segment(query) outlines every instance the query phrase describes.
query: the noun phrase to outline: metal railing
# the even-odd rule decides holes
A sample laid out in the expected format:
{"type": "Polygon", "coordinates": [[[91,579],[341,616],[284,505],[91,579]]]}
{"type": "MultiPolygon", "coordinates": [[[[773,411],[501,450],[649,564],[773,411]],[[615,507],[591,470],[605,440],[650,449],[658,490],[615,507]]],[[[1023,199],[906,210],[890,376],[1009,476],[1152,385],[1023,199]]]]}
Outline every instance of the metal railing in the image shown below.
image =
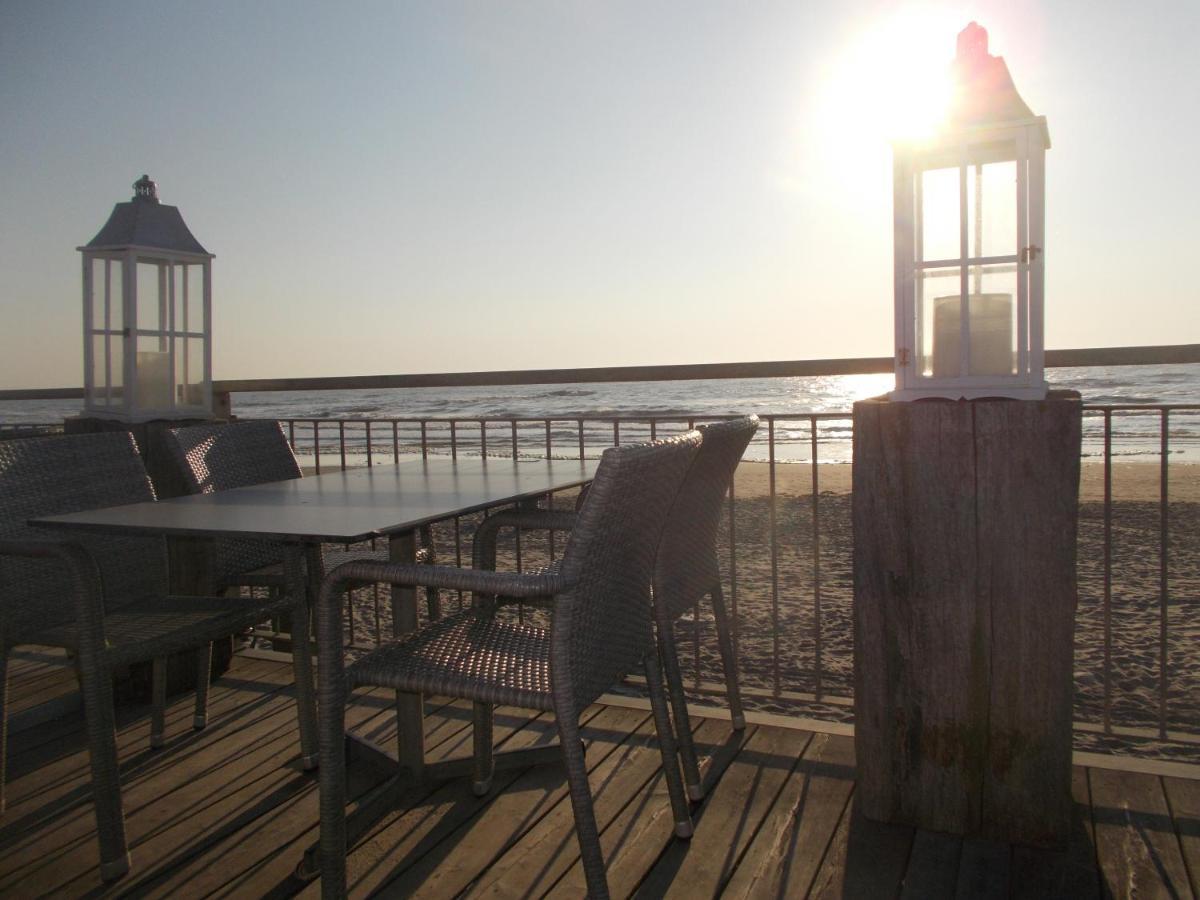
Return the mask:
{"type": "MultiPolygon", "coordinates": [[[[1164,741],[1200,747],[1200,674],[1185,665],[1200,621],[1200,598],[1175,587],[1200,581],[1200,504],[1171,501],[1172,421],[1200,414],[1200,405],[1086,405],[1085,410],[1085,481],[1103,483],[1102,499],[1081,500],[1077,648],[1077,732],[1097,737],[1164,741]],[[1137,429],[1157,446],[1157,463],[1135,464],[1153,467],[1158,497],[1114,495],[1114,422],[1150,421],[1137,429]],[[1157,567],[1148,581],[1142,563],[1152,557],[1157,567]]],[[[744,692],[751,707],[848,721],[852,718],[851,558],[849,470],[850,433],[850,413],[761,414],[762,425],[745,456],[727,503],[720,547],[744,692]]],[[[721,417],[628,415],[591,418],[423,418],[289,419],[283,423],[303,464],[314,472],[399,461],[408,456],[592,457],[608,446],[663,437],[721,417]]],[[[688,647],[691,693],[701,701],[724,696],[712,622],[700,609],[679,623],[681,646],[688,647]]],[[[457,565],[470,557],[470,537],[480,517],[459,517],[434,531],[439,554],[452,554],[457,565]]],[[[527,539],[509,546],[510,564],[522,569],[547,564],[555,554],[554,540],[536,546],[527,539]]],[[[377,596],[366,617],[380,622],[377,596]]]]}

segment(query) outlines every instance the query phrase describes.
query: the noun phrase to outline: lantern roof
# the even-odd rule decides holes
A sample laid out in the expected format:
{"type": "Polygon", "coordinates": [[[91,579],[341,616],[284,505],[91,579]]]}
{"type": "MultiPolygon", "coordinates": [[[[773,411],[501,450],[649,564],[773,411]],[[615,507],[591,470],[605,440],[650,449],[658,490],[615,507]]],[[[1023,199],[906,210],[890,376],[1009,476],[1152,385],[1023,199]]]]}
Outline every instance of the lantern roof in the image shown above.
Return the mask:
{"type": "Polygon", "coordinates": [[[135,194],[130,201],[116,204],[108,220],[92,240],[79,250],[102,249],[150,248],[211,257],[186,226],[177,207],[159,203],[156,183],[144,174],[134,185],[135,194]]]}
{"type": "Polygon", "coordinates": [[[951,127],[967,127],[1034,118],[1034,114],[1018,93],[1003,58],[988,53],[988,35],[986,29],[972,21],[958,34],[956,56],[951,66],[952,94],[947,122],[951,127]]]}

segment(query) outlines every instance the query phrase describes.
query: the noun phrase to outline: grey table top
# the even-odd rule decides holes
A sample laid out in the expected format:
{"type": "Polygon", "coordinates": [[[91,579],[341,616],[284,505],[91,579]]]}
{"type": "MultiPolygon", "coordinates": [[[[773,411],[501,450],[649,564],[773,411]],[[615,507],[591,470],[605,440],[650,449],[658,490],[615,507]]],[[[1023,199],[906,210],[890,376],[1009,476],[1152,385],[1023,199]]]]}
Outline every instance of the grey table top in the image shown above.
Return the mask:
{"type": "Polygon", "coordinates": [[[40,527],[135,534],[154,533],[178,536],[207,536],[244,537],[307,543],[348,543],[411,530],[426,523],[590,482],[599,460],[534,460],[433,458],[333,473],[218,492],[33,519],[29,523],[40,527]]]}

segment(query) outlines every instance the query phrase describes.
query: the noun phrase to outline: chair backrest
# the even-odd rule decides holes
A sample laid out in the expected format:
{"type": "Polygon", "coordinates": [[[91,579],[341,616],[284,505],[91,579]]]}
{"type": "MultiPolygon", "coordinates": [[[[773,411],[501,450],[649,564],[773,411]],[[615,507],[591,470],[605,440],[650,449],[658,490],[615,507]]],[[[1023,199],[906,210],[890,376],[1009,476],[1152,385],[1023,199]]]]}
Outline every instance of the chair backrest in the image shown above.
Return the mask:
{"type": "Polygon", "coordinates": [[[657,548],[670,507],[700,444],[700,433],[693,432],[653,444],[629,445],[605,450],[586,500],[577,517],[562,558],[562,575],[573,587],[556,597],[553,611],[551,663],[556,701],[581,709],[637,666],[652,641],[650,588],[657,548]]]}
{"type": "MultiPolygon", "coordinates": [[[[90,550],[100,569],[108,611],[139,598],[167,593],[165,544],[161,538],[134,538],[29,527],[27,520],[34,517],[82,511],[157,499],[132,435],[119,431],[0,442],[0,539],[75,542],[90,550]]],[[[75,621],[70,583],[60,563],[42,559],[5,558],[0,561],[0,628],[7,644],[21,643],[41,629],[75,621]]]]}
{"type": "Polygon", "coordinates": [[[725,498],[739,462],[758,426],[757,415],[699,427],[703,441],[671,509],[659,549],[654,584],[657,600],[665,604],[671,618],[677,618],[711,590],[720,577],[716,543],[725,498]]]}
{"type": "MultiPolygon", "coordinates": [[[[190,493],[209,493],[270,482],[301,478],[302,471],[281,424],[277,421],[257,420],[224,424],[205,424],[168,430],[165,440],[178,470],[190,493]]],[[[243,539],[223,539],[215,542],[213,568],[218,587],[236,581],[239,575],[282,562],[282,548],[276,543],[243,539]]]]}
{"type": "Polygon", "coordinates": [[[274,481],[301,478],[302,472],[280,422],[265,420],[222,424],[205,424],[172,429],[167,432],[166,443],[191,493],[207,493],[274,481]]]}

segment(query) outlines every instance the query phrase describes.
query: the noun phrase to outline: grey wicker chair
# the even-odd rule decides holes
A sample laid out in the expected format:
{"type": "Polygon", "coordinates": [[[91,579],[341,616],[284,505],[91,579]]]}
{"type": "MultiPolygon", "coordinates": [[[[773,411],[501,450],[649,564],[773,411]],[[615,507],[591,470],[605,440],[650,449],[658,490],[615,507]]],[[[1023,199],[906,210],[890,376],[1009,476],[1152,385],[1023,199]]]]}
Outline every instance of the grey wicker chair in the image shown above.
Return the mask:
{"type": "MultiPolygon", "coordinates": [[[[703,793],[674,638],[673,623],[707,596],[711,598],[732,724],[736,731],[746,727],[737,680],[737,665],[724,597],[716,544],[723,504],[739,461],[759,425],[757,415],[701,426],[702,444],[675,501],[662,536],[655,567],[654,604],[657,636],[670,694],[685,782],[690,799],[701,800],[703,793]]],[[[485,520],[475,534],[472,562],[476,568],[495,569],[497,536],[502,528],[570,530],[576,516],[572,512],[536,512],[530,513],[501,512],[485,520]]]]}
{"type": "MultiPolygon", "coordinates": [[[[155,728],[162,728],[162,659],[180,651],[198,649],[197,725],[202,724],[209,671],[209,643],[248,627],[284,609],[307,626],[309,611],[304,598],[251,602],[213,597],[167,597],[166,550],[162,538],[115,537],[35,528],[26,523],[32,518],[156,499],[133,437],[124,431],[0,442],[0,791],[4,782],[5,686],[8,655],[16,645],[31,644],[64,647],[74,654],[82,690],[103,878],[108,881],[126,874],[130,864],[124,829],[112,697],[112,673],[137,661],[155,660],[155,728]]],[[[315,765],[315,712],[310,658],[297,653],[295,667],[304,760],[315,765]]]]}
{"type": "MultiPolygon", "coordinates": [[[[190,493],[208,493],[269,482],[300,478],[303,473],[281,424],[270,419],[224,424],[204,424],[173,429],[167,433],[166,442],[178,471],[190,493]]],[[[271,542],[240,539],[223,539],[216,542],[214,567],[219,589],[241,586],[281,589],[284,583],[280,545],[271,542]]],[[[359,559],[387,561],[387,550],[327,546],[322,548],[321,559],[325,572],[344,562],[359,559]]],[[[435,562],[430,528],[426,525],[420,532],[422,546],[417,553],[417,561],[423,565],[435,562]]],[[[425,596],[430,619],[437,619],[441,613],[440,595],[435,589],[428,589],[425,596]]]]}
{"type": "MultiPolygon", "coordinates": [[[[359,563],[338,567],[323,583],[318,607],[321,780],[321,872],[324,897],[345,896],[347,833],[345,810],[344,707],[350,691],[358,685],[387,686],[402,692],[448,695],[472,700],[477,710],[501,703],[554,712],[589,894],[597,899],[609,896],[579,730],[579,713],[627,673],[642,665],[647,678],[677,834],[690,837],[692,826],[679,772],[651,623],[650,591],[656,548],[667,514],[701,439],[692,433],[653,445],[630,445],[605,451],[586,503],[577,516],[557,572],[525,575],[450,568],[359,563]],[[344,667],[338,595],[345,583],[359,578],[412,585],[433,583],[448,588],[515,597],[554,596],[552,622],[546,629],[496,619],[490,606],[474,607],[437,622],[344,667]]],[[[475,732],[475,783],[490,782],[493,764],[490,733],[475,732]]]]}

